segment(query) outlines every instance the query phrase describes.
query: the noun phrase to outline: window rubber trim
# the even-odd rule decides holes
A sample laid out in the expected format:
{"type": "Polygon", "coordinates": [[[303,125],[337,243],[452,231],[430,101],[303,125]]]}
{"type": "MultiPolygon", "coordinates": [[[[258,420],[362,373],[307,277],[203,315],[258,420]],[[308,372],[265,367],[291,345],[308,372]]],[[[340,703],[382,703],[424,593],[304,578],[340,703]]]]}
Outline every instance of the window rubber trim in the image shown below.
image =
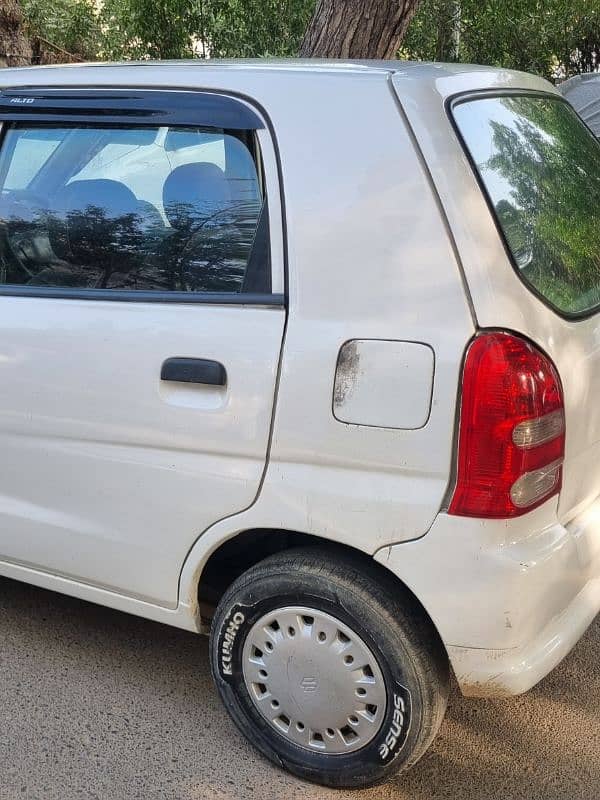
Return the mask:
{"type": "MultiPolygon", "coordinates": [[[[560,95],[540,90],[503,88],[505,89],[494,89],[472,90],[449,96],[444,103],[449,120],[484,198],[493,222],[511,266],[520,282],[546,307],[558,316],[570,322],[584,321],[593,317],[600,311],[600,303],[588,310],[574,313],[562,310],[555,305],[532,285],[524,279],[519,269],[498,218],[490,195],[453,114],[453,109],[458,105],[474,101],[493,98],[517,96],[549,99],[554,101],[563,103],[576,113],[567,100],[560,95]]],[[[587,124],[581,120],[592,136],[598,141],[587,124]]]]}
{"type": "Polygon", "coordinates": [[[12,284],[10,285],[0,285],[0,296],[28,297],[54,299],[75,299],[93,301],[105,301],[151,303],[198,304],[223,305],[285,306],[285,295],[281,293],[231,292],[190,292],[154,290],[135,290],[49,287],[12,284]]]}

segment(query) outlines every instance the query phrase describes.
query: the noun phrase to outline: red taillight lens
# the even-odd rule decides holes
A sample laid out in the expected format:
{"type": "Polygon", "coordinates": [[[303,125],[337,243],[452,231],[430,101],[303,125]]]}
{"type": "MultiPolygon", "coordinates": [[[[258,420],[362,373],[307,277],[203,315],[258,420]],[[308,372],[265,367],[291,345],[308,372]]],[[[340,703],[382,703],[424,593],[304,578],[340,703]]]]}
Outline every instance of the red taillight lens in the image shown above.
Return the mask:
{"type": "Polygon", "coordinates": [[[448,510],[450,514],[486,518],[508,518],[526,513],[560,491],[565,437],[564,408],[562,390],[558,374],[550,359],[526,340],[508,333],[495,332],[480,334],[470,345],[465,360],[463,375],[456,486],[448,510]]]}

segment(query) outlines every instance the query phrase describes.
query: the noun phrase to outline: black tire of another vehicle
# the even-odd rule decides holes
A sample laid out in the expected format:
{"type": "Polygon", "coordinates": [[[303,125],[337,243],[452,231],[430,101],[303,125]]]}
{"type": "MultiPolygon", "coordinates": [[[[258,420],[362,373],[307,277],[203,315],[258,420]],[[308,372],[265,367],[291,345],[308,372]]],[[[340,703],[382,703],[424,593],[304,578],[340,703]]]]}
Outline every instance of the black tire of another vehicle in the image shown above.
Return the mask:
{"type": "Polygon", "coordinates": [[[347,552],[325,547],[290,549],[267,558],[240,576],[225,593],[216,611],[211,630],[210,657],[213,676],[224,705],[242,733],[271,761],[304,779],[332,787],[359,788],[379,783],[415,764],[433,741],[445,713],[449,686],[449,667],[444,649],[430,621],[409,593],[375,564],[347,552]],[[382,673],[386,691],[386,710],[380,728],[372,740],[354,752],[338,754],[314,752],[298,745],[281,734],[262,717],[250,696],[243,677],[242,654],[246,636],[256,621],[274,609],[298,606],[318,609],[338,619],[360,637],[371,650],[382,673]]]}

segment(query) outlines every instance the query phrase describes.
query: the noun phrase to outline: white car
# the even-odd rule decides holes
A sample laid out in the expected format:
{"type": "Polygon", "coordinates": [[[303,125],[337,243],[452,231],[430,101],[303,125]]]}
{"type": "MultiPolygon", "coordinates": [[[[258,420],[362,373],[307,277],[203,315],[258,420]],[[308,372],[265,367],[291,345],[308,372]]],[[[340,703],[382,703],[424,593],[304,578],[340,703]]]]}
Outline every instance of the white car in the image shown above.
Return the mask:
{"type": "Polygon", "coordinates": [[[218,691],[236,724],[268,758],[299,776],[331,786],[367,786],[415,763],[431,743],[443,718],[451,672],[465,695],[502,697],[526,691],[547,674],[577,642],[600,607],[600,145],[550,84],[525,74],[482,67],[372,62],[192,62],[13,69],[0,72],[0,574],[211,636],[211,664],[218,691]]]}

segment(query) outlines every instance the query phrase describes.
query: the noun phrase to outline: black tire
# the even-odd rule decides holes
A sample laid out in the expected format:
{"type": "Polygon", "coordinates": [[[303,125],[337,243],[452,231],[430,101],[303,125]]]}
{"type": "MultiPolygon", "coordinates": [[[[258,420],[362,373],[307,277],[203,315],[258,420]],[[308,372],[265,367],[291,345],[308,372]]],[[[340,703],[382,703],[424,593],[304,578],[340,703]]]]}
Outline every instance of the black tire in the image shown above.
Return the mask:
{"type": "Polygon", "coordinates": [[[302,778],[331,787],[359,788],[379,783],[415,764],[433,741],[445,713],[449,686],[449,671],[447,657],[435,629],[409,593],[368,560],[333,549],[316,547],[292,549],[267,558],[240,576],[224,595],[216,611],[211,630],[210,654],[213,677],[224,704],[239,729],[270,760],[302,778]],[[383,676],[387,697],[386,712],[377,735],[362,748],[347,754],[327,754],[310,751],[293,743],[272,727],[260,714],[249,695],[242,673],[242,652],[245,639],[254,622],[273,609],[294,605],[308,606],[330,614],[352,629],[373,652],[383,676]]]}

